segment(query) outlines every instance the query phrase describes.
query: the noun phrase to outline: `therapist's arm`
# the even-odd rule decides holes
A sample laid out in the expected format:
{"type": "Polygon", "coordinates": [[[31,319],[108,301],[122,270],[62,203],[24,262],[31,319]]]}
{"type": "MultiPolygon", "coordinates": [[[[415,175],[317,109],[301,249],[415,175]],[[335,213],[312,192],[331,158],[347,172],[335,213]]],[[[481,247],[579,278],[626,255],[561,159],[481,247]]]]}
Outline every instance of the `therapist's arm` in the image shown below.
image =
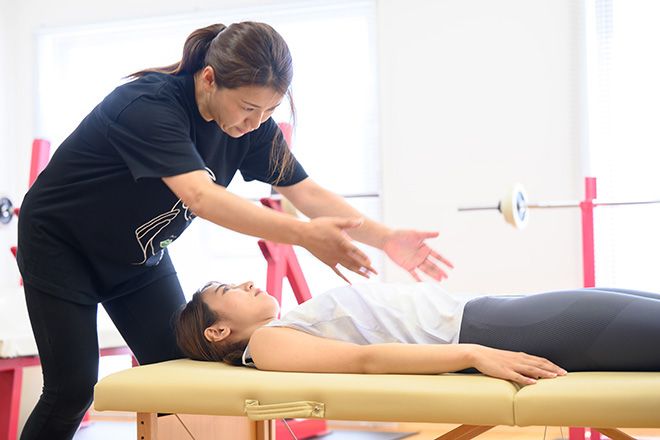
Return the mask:
{"type": "Polygon", "coordinates": [[[349,204],[340,196],[323,188],[310,178],[293,185],[284,187],[276,187],[277,191],[285,197],[302,213],[311,219],[321,216],[330,216],[354,218],[359,217],[364,218],[364,223],[358,228],[346,231],[353,239],[382,250],[397,264],[410,273],[416,280],[421,281],[418,272],[422,272],[438,281],[448,277],[446,273],[439,264],[452,268],[453,264],[426,244],[426,240],[437,237],[438,232],[424,232],[412,230],[394,230],[363,215],[349,204]]]}
{"type": "Polygon", "coordinates": [[[534,384],[537,378],[554,378],[567,372],[546,359],[521,353],[494,349],[473,344],[429,345],[399,344],[395,343],[368,345],[360,345],[317,337],[294,329],[281,327],[262,327],[255,331],[250,340],[250,354],[257,368],[264,370],[292,372],[379,374],[436,374],[454,372],[473,367],[490,376],[514,381],[524,384],[534,384]]]}
{"type": "Polygon", "coordinates": [[[163,178],[164,183],[198,216],[216,224],[240,233],[262,238],[274,242],[303,246],[320,260],[332,268],[341,276],[336,267],[339,264],[352,271],[364,276],[367,271],[374,271],[367,256],[346,238],[343,231],[360,225],[361,221],[355,218],[319,218],[308,222],[300,221],[289,215],[260,207],[228,191],[223,187],[214,183],[206,171],[199,170],[175,176],[163,178]]]}
{"type": "Polygon", "coordinates": [[[344,198],[322,187],[309,177],[298,183],[290,186],[279,186],[274,188],[285,197],[302,213],[309,218],[314,218],[322,216],[330,216],[356,218],[364,218],[364,223],[358,228],[347,231],[352,238],[375,248],[382,249],[388,237],[393,231],[387,227],[366,217],[346,202],[344,198]]]}

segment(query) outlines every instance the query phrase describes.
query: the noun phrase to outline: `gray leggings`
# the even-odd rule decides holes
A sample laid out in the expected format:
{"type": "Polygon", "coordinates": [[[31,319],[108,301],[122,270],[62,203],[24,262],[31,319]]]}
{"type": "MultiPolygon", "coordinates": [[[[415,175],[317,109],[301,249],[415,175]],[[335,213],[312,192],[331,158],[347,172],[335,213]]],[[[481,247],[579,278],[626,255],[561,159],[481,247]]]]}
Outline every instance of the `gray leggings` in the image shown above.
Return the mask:
{"type": "Polygon", "coordinates": [[[595,288],[510,297],[494,296],[482,297],[469,301],[466,305],[459,338],[459,343],[473,343],[495,348],[522,352],[547,358],[568,371],[660,371],[660,294],[618,289],[595,288]]]}

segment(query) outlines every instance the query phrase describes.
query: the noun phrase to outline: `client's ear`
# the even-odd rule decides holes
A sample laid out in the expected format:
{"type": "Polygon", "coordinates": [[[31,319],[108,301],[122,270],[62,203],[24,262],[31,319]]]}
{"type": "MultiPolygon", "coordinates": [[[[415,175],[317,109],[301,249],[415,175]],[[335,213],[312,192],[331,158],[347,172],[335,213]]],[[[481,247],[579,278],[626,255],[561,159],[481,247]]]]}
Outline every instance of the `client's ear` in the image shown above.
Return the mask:
{"type": "Polygon", "coordinates": [[[205,329],[204,334],[205,338],[210,342],[218,342],[226,339],[231,334],[231,329],[224,323],[217,323],[205,329]]]}

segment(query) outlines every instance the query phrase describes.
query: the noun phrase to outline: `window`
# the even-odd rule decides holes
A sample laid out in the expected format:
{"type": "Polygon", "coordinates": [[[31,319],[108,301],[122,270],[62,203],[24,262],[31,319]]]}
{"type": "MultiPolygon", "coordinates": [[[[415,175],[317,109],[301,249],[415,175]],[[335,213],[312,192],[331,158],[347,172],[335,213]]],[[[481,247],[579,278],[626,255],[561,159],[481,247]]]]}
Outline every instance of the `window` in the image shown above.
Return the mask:
{"type": "MultiPolygon", "coordinates": [[[[660,119],[660,84],[657,79],[660,75],[660,59],[657,55],[657,43],[660,39],[660,29],[657,25],[657,18],[660,14],[660,3],[653,0],[588,0],[587,5],[587,17],[589,68],[589,126],[591,174],[598,178],[598,195],[601,200],[625,201],[660,200],[660,174],[657,167],[660,162],[660,132],[657,127],[660,119]]],[[[595,217],[597,285],[615,286],[660,291],[660,280],[657,276],[660,259],[657,251],[660,246],[660,203],[647,205],[603,206],[597,208],[595,217]]]]}
{"type": "MultiPolygon", "coordinates": [[[[315,181],[339,194],[355,196],[377,194],[380,189],[380,161],[378,149],[377,88],[376,78],[374,7],[373,2],[314,2],[295,6],[246,9],[206,13],[202,16],[171,17],[166,20],[132,22],[40,31],[38,35],[38,75],[37,136],[50,139],[56,147],[98,102],[115,87],[123,82],[121,78],[141,68],[168,65],[180,59],[184,40],[191,31],[214,22],[230,23],[249,19],[269,23],[281,33],[289,45],[294,59],[295,75],[292,90],[298,113],[298,123],[293,142],[293,151],[315,181]]],[[[237,283],[249,279],[265,287],[266,265],[255,239],[224,230],[198,218],[182,238],[169,247],[184,289],[188,295],[207,280],[214,279],[237,283]]],[[[313,293],[344,283],[332,271],[303,250],[296,250],[313,293]]],[[[270,194],[270,187],[254,182],[246,184],[238,175],[228,189],[255,201],[270,194]]],[[[380,203],[377,196],[348,198],[360,211],[375,219],[380,218],[380,203]]],[[[278,121],[289,121],[289,116],[282,108],[273,117],[278,121]]],[[[378,268],[380,254],[366,249],[378,268]]]]}

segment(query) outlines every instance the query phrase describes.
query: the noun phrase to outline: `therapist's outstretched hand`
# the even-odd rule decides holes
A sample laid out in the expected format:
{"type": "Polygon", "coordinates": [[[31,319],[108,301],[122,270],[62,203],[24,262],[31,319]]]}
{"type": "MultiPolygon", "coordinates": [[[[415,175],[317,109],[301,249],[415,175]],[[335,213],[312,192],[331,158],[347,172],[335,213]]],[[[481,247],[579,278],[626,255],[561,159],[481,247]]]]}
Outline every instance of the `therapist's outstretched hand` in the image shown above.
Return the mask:
{"type": "Polygon", "coordinates": [[[383,251],[388,255],[390,259],[410,273],[415,280],[422,281],[418,272],[422,272],[439,282],[448,277],[447,273],[440,267],[440,263],[452,269],[453,267],[452,263],[427,245],[425,241],[427,239],[434,238],[440,235],[436,232],[422,232],[411,230],[394,230],[386,240],[383,247],[383,251]]]}
{"type": "Polygon", "coordinates": [[[376,274],[375,269],[371,266],[371,262],[367,255],[354,245],[345,231],[360,227],[363,223],[363,219],[357,218],[317,217],[309,221],[304,228],[301,245],[321,261],[329,266],[339,276],[350,284],[349,280],[341,273],[337,266],[340,265],[368,279],[370,273],[376,274]]]}

